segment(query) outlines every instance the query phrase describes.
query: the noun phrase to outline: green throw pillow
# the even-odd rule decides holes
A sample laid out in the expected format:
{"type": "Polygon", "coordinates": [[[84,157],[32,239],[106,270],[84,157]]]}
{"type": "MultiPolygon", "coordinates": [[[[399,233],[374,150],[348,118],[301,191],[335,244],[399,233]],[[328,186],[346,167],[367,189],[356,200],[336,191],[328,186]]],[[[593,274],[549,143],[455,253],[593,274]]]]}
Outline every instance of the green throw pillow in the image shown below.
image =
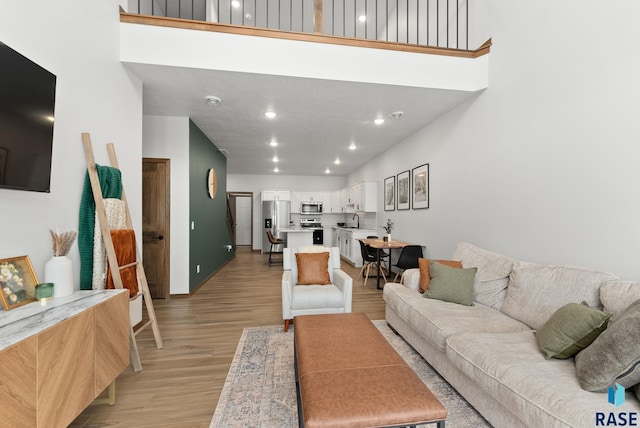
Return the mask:
{"type": "Polygon", "coordinates": [[[608,321],[612,314],[603,312],[589,307],[584,301],[582,304],[572,303],[567,304],[558,309],[536,333],[536,338],[539,348],[545,355],[546,359],[554,358],[565,359],[572,357],[592,343],[607,327],[608,321]]]}
{"type": "Polygon", "coordinates": [[[430,265],[430,271],[431,279],[429,283],[429,287],[423,295],[424,297],[434,299],[461,304],[469,306],[473,305],[473,288],[474,280],[477,268],[455,268],[444,265],[431,260],[430,265]]]}
{"type": "Polygon", "coordinates": [[[615,319],[605,331],[588,347],[579,353],[576,357],[576,368],[579,382],[582,388],[588,391],[597,392],[604,391],[615,383],[619,383],[622,387],[629,388],[640,383],[640,327],[640,299],[634,302],[625,310],[621,314],[617,314],[615,319]]]}

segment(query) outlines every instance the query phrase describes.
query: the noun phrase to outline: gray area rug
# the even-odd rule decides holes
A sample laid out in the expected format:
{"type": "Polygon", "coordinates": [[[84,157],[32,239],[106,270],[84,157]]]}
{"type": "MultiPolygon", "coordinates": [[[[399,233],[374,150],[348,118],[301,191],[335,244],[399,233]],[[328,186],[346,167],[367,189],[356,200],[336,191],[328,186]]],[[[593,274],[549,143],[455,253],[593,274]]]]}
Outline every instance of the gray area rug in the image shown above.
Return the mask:
{"type": "MultiPolygon", "coordinates": [[[[239,427],[292,428],[298,426],[293,348],[293,332],[284,333],[282,326],[245,328],[244,329],[211,422],[210,428],[229,427],[239,427]]],[[[448,410],[449,414],[446,423],[447,428],[467,428],[490,427],[489,423],[471,406],[409,345],[399,336],[392,332],[384,320],[372,321],[395,349],[448,410]]]]}

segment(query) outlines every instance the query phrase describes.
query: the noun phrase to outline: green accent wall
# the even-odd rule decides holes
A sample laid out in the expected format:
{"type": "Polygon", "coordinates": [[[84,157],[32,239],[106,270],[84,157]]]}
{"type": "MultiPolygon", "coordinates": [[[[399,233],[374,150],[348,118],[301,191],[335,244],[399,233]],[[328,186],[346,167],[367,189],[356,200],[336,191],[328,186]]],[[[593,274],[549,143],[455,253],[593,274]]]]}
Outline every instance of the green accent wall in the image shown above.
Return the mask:
{"type": "Polygon", "coordinates": [[[201,283],[233,257],[233,250],[228,252],[226,246],[231,244],[231,239],[227,224],[226,182],[227,172],[226,158],[190,119],[189,124],[189,203],[190,221],[189,228],[190,232],[189,249],[189,291],[193,292],[201,283]],[[207,176],[209,168],[215,168],[218,180],[217,194],[213,200],[209,198],[207,190],[207,176]],[[191,230],[191,222],[195,223],[195,229],[191,230]],[[201,266],[198,274],[197,265],[201,266]]]}

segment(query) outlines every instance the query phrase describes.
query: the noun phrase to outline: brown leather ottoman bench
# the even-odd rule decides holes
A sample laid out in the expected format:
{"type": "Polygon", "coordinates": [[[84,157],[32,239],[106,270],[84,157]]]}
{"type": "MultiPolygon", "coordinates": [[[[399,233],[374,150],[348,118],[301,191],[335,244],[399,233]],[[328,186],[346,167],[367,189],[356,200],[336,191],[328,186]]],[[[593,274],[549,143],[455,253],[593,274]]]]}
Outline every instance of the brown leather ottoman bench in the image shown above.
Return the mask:
{"type": "Polygon", "coordinates": [[[325,315],[308,315],[295,317],[294,327],[296,379],[298,398],[299,425],[306,428],[343,427],[393,427],[431,423],[437,423],[439,428],[444,428],[447,411],[433,394],[386,340],[365,314],[349,313],[325,315]]]}

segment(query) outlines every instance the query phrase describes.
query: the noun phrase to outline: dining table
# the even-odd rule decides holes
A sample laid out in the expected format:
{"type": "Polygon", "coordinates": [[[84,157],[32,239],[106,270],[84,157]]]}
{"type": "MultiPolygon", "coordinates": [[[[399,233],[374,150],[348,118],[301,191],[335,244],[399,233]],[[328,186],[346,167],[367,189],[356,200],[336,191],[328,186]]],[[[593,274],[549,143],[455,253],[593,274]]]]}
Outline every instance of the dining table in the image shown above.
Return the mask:
{"type": "Polygon", "coordinates": [[[381,267],[380,260],[380,255],[382,251],[386,249],[389,250],[389,268],[388,270],[390,274],[391,258],[391,251],[395,249],[401,249],[409,245],[414,245],[407,242],[395,240],[387,241],[381,238],[369,238],[360,240],[366,245],[377,250],[377,279],[376,288],[380,290],[384,288],[380,286],[381,267]]]}

